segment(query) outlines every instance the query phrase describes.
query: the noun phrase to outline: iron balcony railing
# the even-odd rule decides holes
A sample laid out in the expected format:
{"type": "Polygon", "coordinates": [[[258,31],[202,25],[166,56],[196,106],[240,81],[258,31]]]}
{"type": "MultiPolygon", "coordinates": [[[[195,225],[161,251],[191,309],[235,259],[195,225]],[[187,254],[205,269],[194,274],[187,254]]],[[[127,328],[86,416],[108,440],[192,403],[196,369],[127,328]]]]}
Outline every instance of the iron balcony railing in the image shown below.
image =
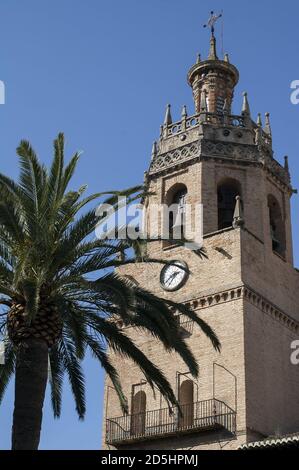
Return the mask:
{"type": "Polygon", "coordinates": [[[188,336],[192,335],[193,331],[194,321],[190,319],[190,318],[183,314],[176,314],[176,319],[180,327],[182,335],[184,336],[188,336]]]}
{"type": "Polygon", "coordinates": [[[130,415],[126,415],[115,418],[110,418],[106,420],[106,441],[108,444],[117,445],[128,443],[132,441],[158,438],[170,436],[179,433],[185,433],[194,431],[225,430],[233,436],[236,430],[236,412],[223,402],[216,399],[210,399],[189,404],[181,405],[181,414],[177,408],[173,408],[171,413],[168,408],[153,410],[130,415]]]}

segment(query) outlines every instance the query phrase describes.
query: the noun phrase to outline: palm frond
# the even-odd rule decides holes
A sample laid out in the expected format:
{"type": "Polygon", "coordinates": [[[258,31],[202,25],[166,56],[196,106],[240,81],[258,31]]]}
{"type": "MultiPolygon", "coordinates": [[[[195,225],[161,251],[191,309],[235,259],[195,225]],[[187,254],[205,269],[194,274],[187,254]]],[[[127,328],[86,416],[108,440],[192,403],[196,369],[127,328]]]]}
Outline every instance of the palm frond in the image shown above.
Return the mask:
{"type": "Polygon", "coordinates": [[[54,345],[49,352],[50,372],[49,380],[51,389],[51,401],[53,412],[55,418],[59,418],[61,414],[62,394],[63,383],[64,373],[64,367],[62,358],[57,345],[54,345]]]}
{"type": "Polygon", "coordinates": [[[75,345],[73,343],[70,339],[64,335],[59,344],[60,352],[61,350],[63,364],[66,372],[69,378],[71,388],[75,402],[76,406],[76,410],[78,414],[80,420],[84,419],[86,409],[85,390],[85,386],[84,375],[80,364],[80,360],[77,358],[75,345]]]}

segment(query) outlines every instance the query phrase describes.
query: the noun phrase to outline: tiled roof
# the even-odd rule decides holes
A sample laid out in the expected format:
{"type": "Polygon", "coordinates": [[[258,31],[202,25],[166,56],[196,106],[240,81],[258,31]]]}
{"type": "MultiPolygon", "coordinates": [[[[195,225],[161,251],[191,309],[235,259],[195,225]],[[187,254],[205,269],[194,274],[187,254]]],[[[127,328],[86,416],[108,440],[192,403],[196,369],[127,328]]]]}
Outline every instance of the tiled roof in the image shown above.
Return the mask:
{"type": "Polygon", "coordinates": [[[295,434],[290,434],[283,436],[277,437],[279,436],[274,436],[260,441],[256,441],[241,445],[239,448],[241,450],[245,450],[261,448],[265,448],[286,447],[299,447],[299,433],[293,433],[295,434]]]}

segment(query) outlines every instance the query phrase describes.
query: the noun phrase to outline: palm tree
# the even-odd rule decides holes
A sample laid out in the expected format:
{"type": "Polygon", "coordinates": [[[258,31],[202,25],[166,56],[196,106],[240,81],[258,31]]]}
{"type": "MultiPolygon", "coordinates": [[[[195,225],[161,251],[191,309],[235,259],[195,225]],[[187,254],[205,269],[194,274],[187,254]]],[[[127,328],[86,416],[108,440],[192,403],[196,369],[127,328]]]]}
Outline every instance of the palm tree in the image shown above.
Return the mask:
{"type": "MultiPolygon", "coordinates": [[[[170,404],[177,404],[172,388],[163,374],[128,337],[115,319],[149,332],[161,341],[168,351],[176,351],[183,359],[194,376],[199,372],[197,362],[179,332],[173,309],[185,314],[196,322],[212,342],[215,348],[219,349],[219,341],[210,327],[186,306],[163,300],[140,288],[116,274],[112,269],[124,263],[143,262],[156,262],[143,256],[140,246],[134,251],[130,240],[115,241],[95,238],[93,234],[99,221],[94,209],[81,212],[86,205],[107,193],[99,193],[83,198],[85,186],[76,191],[68,190],[69,183],[74,173],[79,157],[77,152],[65,166],[64,159],[64,135],[60,133],[54,143],[54,157],[49,171],[39,160],[28,141],[21,141],[17,151],[20,161],[20,175],[18,183],[0,173],[0,287],[2,310],[0,318],[0,330],[5,342],[5,364],[0,367],[0,402],[11,377],[15,372],[15,401],[12,434],[12,449],[37,449],[39,445],[44,397],[48,378],[51,385],[51,398],[54,416],[59,417],[61,412],[62,386],[65,372],[69,379],[79,418],[84,419],[86,405],[85,400],[84,378],[81,363],[88,349],[97,359],[112,381],[124,412],[129,410],[117,372],[106,354],[107,345],[119,354],[130,358],[138,365],[151,386],[158,388],[170,404]]],[[[141,186],[126,191],[109,193],[105,202],[115,207],[119,194],[126,195],[131,202],[145,192],[141,186]]]]}

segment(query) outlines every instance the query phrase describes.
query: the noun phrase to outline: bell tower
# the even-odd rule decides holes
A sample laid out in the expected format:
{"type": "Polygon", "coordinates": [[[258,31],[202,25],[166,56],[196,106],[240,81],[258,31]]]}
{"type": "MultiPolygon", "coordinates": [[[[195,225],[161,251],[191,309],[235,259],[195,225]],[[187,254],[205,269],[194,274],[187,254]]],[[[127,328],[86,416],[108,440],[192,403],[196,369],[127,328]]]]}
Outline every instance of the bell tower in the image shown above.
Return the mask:
{"type": "Polygon", "coordinates": [[[223,60],[218,59],[213,23],[207,61],[199,58],[188,72],[187,80],[193,91],[195,113],[190,115],[184,105],[179,120],[173,121],[171,107],[167,106],[159,138],[153,145],[150,164],[144,176],[150,194],[144,202],[146,218],[151,229],[161,234],[164,221],[153,209],[156,205],[177,203],[182,213],[189,207],[194,215],[196,205],[201,205],[203,244],[206,256],[201,260],[193,250],[161,239],[148,244],[148,256],[172,260],[186,264],[190,272],[189,276],[178,276],[178,282],[168,282],[164,267],[160,264],[124,266],[119,269],[119,275],[133,277],[137,283],[158,295],[188,304],[214,328],[222,344],[221,353],[216,352],[197,328],[182,315],[178,316],[182,332],[198,360],[201,370],[197,381],[192,378],[179,357],[166,353],[157,341],[128,327],[126,331],[154,363],[163,370],[176,391],[183,411],[182,418],[175,411],[170,415],[163,398],[152,392],[139,369],[127,360],[111,354],[126,393],[131,399],[129,415],[122,416],[116,394],[107,378],[105,385],[105,414],[103,424],[103,448],[132,449],[234,449],[274,436],[299,432],[299,367],[291,363],[291,343],[299,337],[299,317],[297,295],[299,275],[293,264],[290,205],[290,199],[293,194],[287,156],[282,164],[274,158],[270,117],[266,112],[264,125],[260,114],[255,122],[252,118],[247,93],[243,93],[243,105],[239,114],[232,113],[234,89],[239,79],[239,73],[226,54],[223,60]]]}

